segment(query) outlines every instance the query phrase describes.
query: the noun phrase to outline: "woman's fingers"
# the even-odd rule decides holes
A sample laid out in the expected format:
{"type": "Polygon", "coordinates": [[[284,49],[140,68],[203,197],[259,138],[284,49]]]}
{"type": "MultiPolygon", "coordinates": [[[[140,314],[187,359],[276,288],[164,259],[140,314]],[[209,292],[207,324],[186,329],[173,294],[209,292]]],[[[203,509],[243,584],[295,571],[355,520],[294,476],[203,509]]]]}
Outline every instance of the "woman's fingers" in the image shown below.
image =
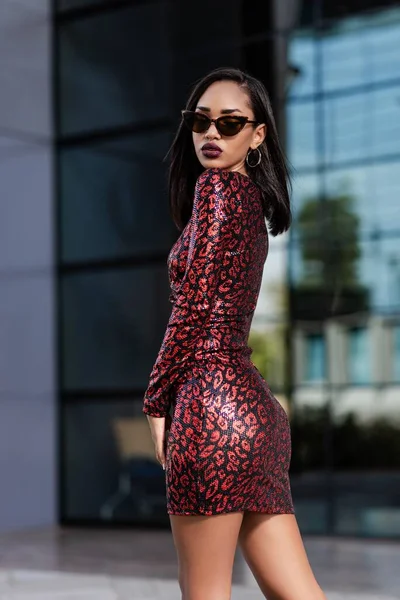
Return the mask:
{"type": "Polygon", "coordinates": [[[152,438],[155,446],[155,450],[156,458],[159,461],[165,471],[165,452],[166,430],[166,417],[156,417],[148,416],[148,420],[150,425],[151,433],[152,438]]]}
{"type": "Polygon", "coordinates": [[[158,461],[159,461],[165,471],[165,458],[164,441],[164,437],[158,437],[155,443],[156,455],[158,461]]]}

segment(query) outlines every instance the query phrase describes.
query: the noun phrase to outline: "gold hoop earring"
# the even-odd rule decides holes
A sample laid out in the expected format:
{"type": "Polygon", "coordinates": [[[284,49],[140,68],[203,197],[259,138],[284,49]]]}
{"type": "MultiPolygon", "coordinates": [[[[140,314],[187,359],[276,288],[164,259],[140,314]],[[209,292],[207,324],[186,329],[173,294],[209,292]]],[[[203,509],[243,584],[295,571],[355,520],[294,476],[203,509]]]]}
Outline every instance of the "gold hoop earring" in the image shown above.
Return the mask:
{"type": "Polygon", "coordinates": [[[247,165],[251,168],[254,168],[260,164],[262,158],[261,151],[257,148],[255,149],[249,149],[249,150],[246,157],[246,161],[247,165]],[[258,158],[256,163],[252,164],[250,164],[249,159],[251,152],[258,152],[258,158]]]}

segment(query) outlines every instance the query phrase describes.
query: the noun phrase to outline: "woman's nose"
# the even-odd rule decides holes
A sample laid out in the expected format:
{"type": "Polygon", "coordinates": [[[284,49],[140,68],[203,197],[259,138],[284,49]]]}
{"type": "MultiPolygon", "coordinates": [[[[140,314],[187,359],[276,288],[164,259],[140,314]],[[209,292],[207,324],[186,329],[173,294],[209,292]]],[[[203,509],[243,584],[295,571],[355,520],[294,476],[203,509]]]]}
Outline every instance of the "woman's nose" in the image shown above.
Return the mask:
{"type": "Polygon", "coordinates": [[[205,137],[210,138],[216,138],[220,137],[220,135],[218,131],[214,122],[213,121],[210,125],[209,129],[205,132],[205,137]]]}

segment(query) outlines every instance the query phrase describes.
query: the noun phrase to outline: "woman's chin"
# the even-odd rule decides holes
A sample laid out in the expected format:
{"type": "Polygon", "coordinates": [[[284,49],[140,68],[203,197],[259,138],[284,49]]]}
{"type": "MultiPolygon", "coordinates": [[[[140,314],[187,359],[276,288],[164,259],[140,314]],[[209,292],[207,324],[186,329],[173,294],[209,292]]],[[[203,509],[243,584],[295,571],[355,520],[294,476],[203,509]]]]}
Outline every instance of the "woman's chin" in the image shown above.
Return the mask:
{"type": "Polygon", "coordinates": [[[198,157],[201,164],[205,169],[215,167],[220,168],[224,168],[225,164],[225,161],[221,160],[221,158],[220,157],[216,158],[209,158],[202,155],[202,156],[198,157]]]}

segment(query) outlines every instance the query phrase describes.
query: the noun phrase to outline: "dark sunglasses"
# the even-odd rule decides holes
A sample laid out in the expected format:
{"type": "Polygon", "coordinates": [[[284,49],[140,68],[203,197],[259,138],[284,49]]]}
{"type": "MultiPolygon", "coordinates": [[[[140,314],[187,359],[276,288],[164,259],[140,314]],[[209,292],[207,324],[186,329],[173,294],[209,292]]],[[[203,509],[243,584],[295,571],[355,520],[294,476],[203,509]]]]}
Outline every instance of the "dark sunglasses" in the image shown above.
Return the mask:
{"type": "Polygon", "coordinates": [[[247,123],[258,123],[257,121],[251,120],[244,116],[230,116],[232,115],[221,116],[216,119],[212,119],[202,113],[188,110],[181,110],[183,121],[190,130],[197,133],[203,133],[208,130],[212,123],[214,123],[219,133],[225,136],[233,136],[240,132],[247,123]]]}

